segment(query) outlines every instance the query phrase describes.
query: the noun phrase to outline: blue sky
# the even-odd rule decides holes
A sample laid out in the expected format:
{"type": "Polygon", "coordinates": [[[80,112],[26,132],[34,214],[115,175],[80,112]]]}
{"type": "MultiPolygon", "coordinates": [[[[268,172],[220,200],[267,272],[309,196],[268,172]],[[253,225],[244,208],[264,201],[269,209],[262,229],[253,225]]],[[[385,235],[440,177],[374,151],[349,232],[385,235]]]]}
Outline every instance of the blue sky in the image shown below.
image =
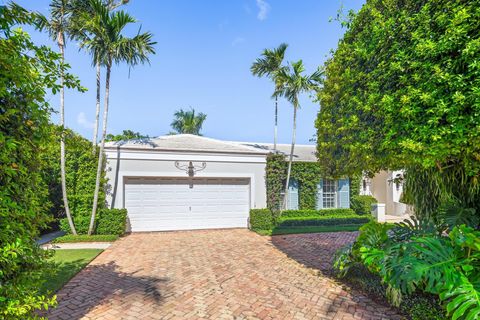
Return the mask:
{"type": "MultiPolygon", "coordinates": [[[[260,79],[252,76],[249,68],[264,48],[272,48],[283,42],[289,43],[286,61],[303,60],[308,72],[313,72],[318,66],[323,64],[331,49],[335,48],[344,31],[336,21],[329,22],[343,3],[344,8],[358,10],[364,1],[354,0],[303,0],[299,1],[273,0],[165,0],[159,1],[132,0],[123,8],[139,20],[143,30],[150,30],[155,36],[157,54],[151,57],[151,65],[139,66],[130,71],[126,65],[115,67],[112,72],[110,108],[108,127],[108,133],[120,133],[124,128],[155,136],[168,134],[175,109],[192,107],[208,115],[203,130],[204,136],[230,140],[268,142],[273,141],[273,102],[270,98],[272,86],[268,79],[260,79]]],[[[83,85],[90,90],[86,93],[66,92],[66,125],[90,139],[95,108],[95,71],[87,54],[79,51],[76,43],[68,43],[66,57],[72,68],[72,72],[79,77],[83,85]]],[[[314,122],[319,106],[305,96],[301,100],[301,107],[298,116],[297,143],[308,143],[315,133],[314,122]]],[[[292,108],[287,101],[281,100],[279,108],[279,143],[291,143],[292,108]]],[[[17,0],[21,6],[47,14],[49,0],[17,0]]],[[[32,32],[33,39],[38,43],[54,44],[45,35],[32,32]]],[[[58,97],[52,96],[50,101],[54,109],[58,109],[58,97]]],[[[133,35],[137,31],[136,27],[126,31],[133,35]]],[[[53,116],[54,121],[58,121],[58,116],[53,116]]]]}

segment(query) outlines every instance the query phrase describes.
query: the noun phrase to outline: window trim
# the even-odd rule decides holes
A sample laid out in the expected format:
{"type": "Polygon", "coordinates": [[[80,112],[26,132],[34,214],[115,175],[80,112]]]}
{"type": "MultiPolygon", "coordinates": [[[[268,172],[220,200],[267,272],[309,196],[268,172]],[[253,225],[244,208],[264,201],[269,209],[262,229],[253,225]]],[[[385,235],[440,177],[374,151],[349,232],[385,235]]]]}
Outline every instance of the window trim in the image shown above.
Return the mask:
{"type": "MultiPolygon", "coordinates": [[[[322,208],[325,209],[333,209],[338,208],[338,180],[332,179],[323,179],[322,186],[322,208]],[[333,182],[334,191],[332,192],[326,192],[325,187],[326,189],[327,183],[325,182],[333,182]],[[333,206],[326,206],[326,204],[332,204],[331,200],[333,194],[333,206]],[[329,197],[328,202],[330,203],[325,202],[327,200],[325,196],[327,193],[329,197]]],[[[329,188],[332,185],[328,185],[329,188]]]]}

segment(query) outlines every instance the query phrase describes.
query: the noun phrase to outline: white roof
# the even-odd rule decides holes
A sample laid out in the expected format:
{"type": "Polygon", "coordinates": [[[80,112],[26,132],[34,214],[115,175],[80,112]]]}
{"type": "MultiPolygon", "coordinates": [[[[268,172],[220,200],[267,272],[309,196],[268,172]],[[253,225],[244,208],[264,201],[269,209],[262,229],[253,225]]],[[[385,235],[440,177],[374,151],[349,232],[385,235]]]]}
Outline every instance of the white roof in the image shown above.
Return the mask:
{"type": "Polygon", "coordinates": [[[263,150],[232,142],[219,140],[191,134],[179,134],[175,135],[162,136],[155,138],[149,138],[116,142],[112,141],[105,144],[105,148],[110,149],[114,148],[129,149],[136,149],[166,151],[188,151],[207,152],[230,153],[242,153],[263,154],[267,154],[268,151],[263,150]]]}
{"type": "MultiPolygon", "coordinates": [[[[107,142],[105,148],[110,149],[114,148],[151,150],[160,151],[178,151],[185,152],[189,151],[204,152],[231,153],[258,154],[266,154],[274,152],[273,144],[267,143],[249,142],[227,141],[219,140],[191,134],[178,134],[143,139],[113,142],[107,142]]],[[[302,162],[313,162],[317,161],[316,154],[316,145],[307,145],[295,144],[293,161],[302,162]]],[[[290,154],[291,144],[277,144],[277,151],[287,156],[290,154]]]]}

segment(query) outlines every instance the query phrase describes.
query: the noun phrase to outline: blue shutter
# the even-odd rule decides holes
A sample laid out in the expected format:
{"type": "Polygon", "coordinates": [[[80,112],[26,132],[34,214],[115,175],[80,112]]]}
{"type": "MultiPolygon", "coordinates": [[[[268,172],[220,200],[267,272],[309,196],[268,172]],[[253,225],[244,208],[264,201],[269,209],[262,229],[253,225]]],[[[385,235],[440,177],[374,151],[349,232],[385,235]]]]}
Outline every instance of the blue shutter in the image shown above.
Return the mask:
{"type": "Polygon", "coordinates": [[[287,203],[287,209],[290,210],[298,210],[299,205],[299,201],[298,182],[295,180],[291,179],[289,182],[288,194],[287,203]]]}
{"type": "Polygon", "coordinates": [[[349,184],[349,180],[350,179],[347,178],[343,179],[339,179],[338,182],[337,196],[338,198],[338,207],[341,208],[349,208],[350,206],[350,195],[349,184]]]}
{"type": "Polygon", "coordinates": [[[323,209],[323,181],[321,178],[317,186],[316,206],[317,211],[318,210],[323,209]]]}

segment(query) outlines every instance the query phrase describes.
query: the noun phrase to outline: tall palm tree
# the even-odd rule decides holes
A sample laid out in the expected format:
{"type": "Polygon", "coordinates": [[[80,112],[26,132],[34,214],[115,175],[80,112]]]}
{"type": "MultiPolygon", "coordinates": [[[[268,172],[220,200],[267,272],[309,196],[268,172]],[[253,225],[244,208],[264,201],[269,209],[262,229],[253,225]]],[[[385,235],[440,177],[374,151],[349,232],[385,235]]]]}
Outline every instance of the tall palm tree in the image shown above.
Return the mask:
{"type": "Polygon", "coordinates": [[[262,77],[266,76],[272,80],[275,84],[275,88],[274,92],[272,96],[275,100],[275,109],[274,132],[274,151],[276,151],[278,128],[278,95],[280,97],[283,86],[282,78],[279,76],[280,70],[286,68],[282,65],[284,58],[285,52],[288,46],[287,44],[283,43],[274,49],[265,49],[261,55],[262,57],[257,59],[251,66],[251,71],[254,76],[262,77]]]}
{"type": "Polygon", "coordinates": [[[149,62],[148,54],[155,54],[154,47],[155,43],[150,32],[140,33],[131,38],[127,37],[122,34],[126,26],[137,21],[131,16],[122,10],[111,12],[108,7],[100,0],[90,0],[90,4],[93,8],[94,16],[88,30],[94,36],[84,41],[83,46],[93,53],[93,60],[98,61],[106,67],[105,94],[102,132],[98,162],[95,191],[88,234],[93,232],[94,225],[98,203],[98,194],[100,185],[101,173],[103,169],[103,156],[107,127],[110,87],[110,80],[113,63],[118,64],[124,62],[132,66],[149,62]]]}
{"type": "Polygon", "coordinates": [[[207,115],[201,112],[196,115],[195,109],[191,108],[190,110],[184,111],[182,108],[174,113],[174,119],[170,126],[178,133],[181,134],[188,134],[201,135],[200,132],[202,128],[203,124],[206,119],[207,115]]]}
{"type": "MultiPolygon", "coordinates": [[[[61,64],[65,64],[65,55],[66,37],[73,37],[70,33],[71,1],[67,0],[53,0],[50,5],[50,20],[45,22],[45,26],[46,26],[50,36],[57,43],[60,53],[61,64]]],[[[72,234],[77,235],[71,214],[68,201],[66,186],[65,151],[65,136],[64,132],[65,126],[65,112],[64,89],[65,90],[63,69],[62,68],[60,79],[60,88],[59,92],[60,98],[60,126],[61,130],[60,141],[60,160],[61,182],[62,194],[65,212],[72,234]]]]}
{"type": "Polygon", "coordinates": [[[296,139],[296,123],[297,111],[300,107],[299,98],[300,94],[317,90],[320,82],[322,73],[318,70],[311,75],[307,76],[303,75],[305,68],[301,59],[299,61],[291,63],[291,68],[280,70],[279,75],[278,75],[283,83],[283,88],[280,94],[283,96],[293,105],[293,117],[292,140],[287,172],[287,177],[285,187],[284,208],[286,207],[288,192],[288,188],[290,180],[291,170],[296,139]]]}
{"type": "MultiPolygon", "coordinates": [[[[73,18],[76,37],[80,40],[81,45],[88,41],[90,37],[95,35],[88,32],[89,28],[99,21],[95,21],[95,13],[90,0],[73,0],[73,18]]],[[[92,62],[96,69],[96,109],[93,135],[92,139],[93,153],[95,153],[97,149],[98,139],[98,134],[100,111],[101,83],[101,61],[97,60],[92,62]]],[[[116,1],[112,0],[105,0],[101,2],[106,6],[108,10],[112,11],[118,7],[129,2],[129,0],[120,0],[116,1]]],[[[88,52],[94,57],[96,55],[92,52],[88,52]]]]}

